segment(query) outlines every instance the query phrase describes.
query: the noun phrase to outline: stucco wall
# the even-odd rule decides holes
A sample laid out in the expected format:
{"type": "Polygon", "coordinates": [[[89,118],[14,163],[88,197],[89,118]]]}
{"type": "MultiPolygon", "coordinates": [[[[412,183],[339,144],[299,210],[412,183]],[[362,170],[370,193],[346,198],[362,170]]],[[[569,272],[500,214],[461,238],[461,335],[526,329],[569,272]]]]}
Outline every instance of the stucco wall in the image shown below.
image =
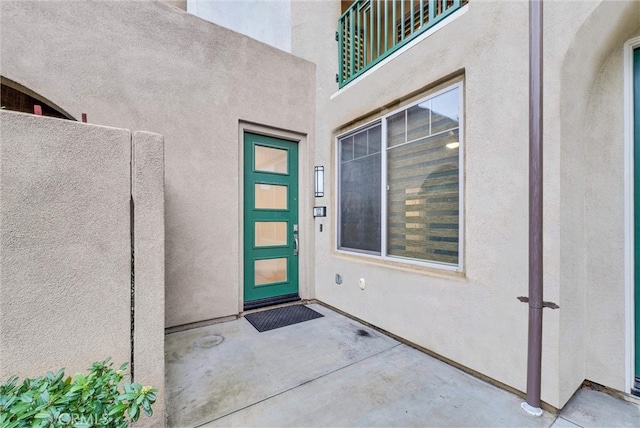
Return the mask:
{"type": "Polygon", "coordinates": [[[558,359],[557,372],[552,374],[557,378],[558,400],[564,404],[585,378],[585,279],[586,275],[584,254],[577,248],[584,249],[584,151],[577,147],[582,143],[574,137],[561,136],[562,131],[572,134],[568,127],[581,126],[577,122],[557,120],[566,106],[571,109],[580,108],[572,93],[572,86],[581,81],[585,74],[577,69],[570,79],[571,83],[562,79],[562,64],[566,56],[572,54],[570,47],[575,33],[581,24],[597,6],[597,2],[567,2],[567,4],[547,4],[545,10],[544,104],[545,184],[544,217],[545,227],[545,299],[560,304],[560,310],[553,311],[545,310],[545,322],[551,318],[558,322],[559,335],[556,343],[548,343],[544,345],[552,348],[558,359]],[[564,90],[568,91],[567,95],[557,96],[564,90]],[[554,284],[550,290],[549,284],[554,284]]]}
{"type": "Polygon", "coordinates": [[[165,307],[164,266],[165,261],[164,252],[165,235],[164,230],[164,138],[160,135],[147,132],[135,131],[132,136],[131,167],[131,196],[133,204],[134,287],[133,346],[133,357],[134,363],[133,380],[144,385],[151,385],[159,389],[158,398],[154,406],[154,416],[150,419],[144,417],[138,425],[145,426],[161,426],[164,422],[165,397],[164,392],[165,379],[164,374],[164,311],[165,307]]]}
{"type": "MultiPolygon", "coordinates": [[[[315,205],[328,205],[328,218],[310,220],[311,181],[301,182],[301,217],[306,261],[300,272],[313,273],[300,291],[304,298],[315,295],[321,300],[521,391],[525,389],[526,371],[527,307],[515,298],[527,294],[528,90],[527,2],[472,1],[457,19],[384,65],[339,91],[334,80],[337,56],[333,36],[341,5],[336,1],[291,3],[293,53],[318,64],[317,69],[310,63],[167,6],[148,2],[79,4],[1,1],[1,74],[42,94],[76,116],[85,111],[94,122],[165,133],[167,171],[166,228],[167,327],[238,313],[241,306],[241,152],[238,143],[246,126],[277,135],[301,136],[301,177],[310,176],[313,164],[326,166],[326,197],[315,200],[315,205]],[[454,75],[464,79],[465,261],[462,275],[397,263],[383,263],[335,251],[335,136],[423,94],[454,75]],[[357,287],[360,276],[368,281],[364,292],[357,287]],[[334,273],[343,274],[343,285],[335,285],[334,273]]],[[[625,379],[623,244],[622,42],[639,33],[640,2],[577,2],[545,1],[545,277],[545,299],[560,304],[560,311],[544,310],[543,400],[560,408],[585,378],[622,390],[625,379]]]]}
{"type": "Polygon", "coordinates": [[[0,120],[0,380],[16,374],[22,378],[39,376],[64,367],[68,375],[86,371],[92,363],[110,357],[116,366],[128,361],[133,380],[158,388],[158,400],[154,407],[156,416],[141,420],[140,426],[162,426],[164,421],[164,327],[161,321],[164,314],[164,238],[163,141],[160,135],[99,126],[2,110],[0,120]],[[132,225],[136,258],[133,339],[132,354],[131,293],[131,267],[132,225]],[[136,210],[131,213],[131,197],[136,210]]]}
{"type": "Polygon", "coordinates": [[[623,90],[622,47],[625,41],[640,30],[640,5],[636,2],[560,2],[548,5],[546,10],[545,117],[546,163],[559,172],[559,180],[549,179],[547,187],[551,189],[552,210],[545,212],[545,229],[551,232],[548,249],[554,262],[546,265],[551,280],[558,283],[560,335],[558,346],[559,356],[560,402],[566,401],[584,378],[625,392],[625,378],[630,376],[625,367],[625,315],[625,298],[624,275],[624,196],[623,90]],[[565,28],[572,28],[570,37],[565,28]]]}
{"type": "Polygon", "coordinates": [[[0,180],[0,260],[1,264],[0,299],[0,379],[15,374],[32,377],[65,367],[68,373],[83,372],[94,362],[111,356],[116,364],[130,361],[130,218],[129,213],[131,136],[126,130],[84,125],[69,121],[1,111],[0,116],[1,171],[0,180]]]}
{"type": "MultiPolygon", "coordinates": [[[[319,299],[463,365],[524,392],[526,385],[527,307],[515,298],[528,295],[528,3],[471,1],[465,13],[423,41],[339,91],[331,75],[318,76],[317,116],[316,163],[328,165],[327,176],[332,179],[325,200],[329,206],[330,233],[316,233],[316,292],[319,299]],[[384,263],[336,252],[335,185],[335,137],[341,132],[378,117],[419,94],[428,94],[435,84],[452,75],[464,76],[465,265],[463,274],[411,267],[398,262],[384,263]],[[357,287],[360,276],[368,281],[364,292],[357,287]],[[336,272],[345,277],[342,286],[334,283],[336,272]]],[[[622,390],[625,376],[623,251],[622,77],[621,44],[638,29],[638,2],[545,2],[545,47],[544,264],[545,299],[560,304],[560,311],[544,310],[543,401],[560,408],[585,378],[622,390]],[[601,261],[605,256],[614,259],[613,265],[601,261]]],[[[308,34],[321,33],[328,20],[338,21],[339,2],[322,2],[331,12],[319,13],[321,5],[293,4],[293,53],[318,62],[335,55],[336,43],[312,42],[308,34]],[[313,12],[327,20],[318,24],[303,18],[313,12]]]]}
{"type": "MultiPolygon", "coordinates": [[[[329,189],[331,232],[317,236],[316,290],[319,299],[459,363],[520,389],[525,389],[527,307],[516,300],[517,295],[527,295],[527,151],[514,149],[527,142],[527,66],[527,6],[524,2],[470,4],[465,13],[436,33],[376,70],[338,92],[334,83],[333,93],[318,95],[319,110],[327,113],[327,121],[318,125],[316,153],[320,164],[331,165],[328,176],[332,178],[329,189]],[[418,93],[428,94],[429,86],[449,75],[460,75],[464,69],[465,183],[465,258],[464,275],[413,267],[397,262],[387,264],[335,252],[335,136],[349,124],[354,127],[398,106],[399,102],[418,93]],[[336,285],[333,278],[337,272],[344,276],[343,285],[336,285]],[[360,276],[368,281],[364,292],[357,287],[360,276]]],[[[546,358],[547,363],[557,365],[557,358],[546,358]]],[[[333,43],[325,49],[334,51],[337,44],[333,43]]],[[[306,54],[314,55],[312,48],[306,54]]]]}
{"type": "MultiPolygon", "coordinates": [[[[268,126],[274,136],[283,130],[300,135],[314,136],[314,65],[285,52],[208,22],[161,2],[44,2],[4,1],[0,4],[1,74],[47,97],[76,117],[86,111],[89,122],[134,129],[149,129],[164,135],[166,168],[165,203],[166,225],[166,327],[174,326],[236,314],[241,310],[242,271],[240,217],[242,203],[239,132],[241,122],[268,126]]],[[[300,198],[301,238],[303,263],[308,267],[313,255],[310,200],[314,139],[310,137],[300,143],[300,198]]],[[[309,278],[301,278],[300,296],[308,298],[314,285],[309,278]]]]}
{"type": "Polygon", "coordinates": [[[586,378],[619,390],[625,390],[625,356],[626,320],[632,315],[625,312],[625,301],[632,297],[625,294],[625,251],[624,247],[625,229],[625,168],[623,82],[623,45],[627,40],[640,35],[640,3],[636,2],[615,5],[604,2],[594,12],[578,31],[571,47],[576,56],[563,62],[563,71],[588,68],[589,72],[583,85],[574,88],[576,99],[585,100],[582,109],[572,108],[565,111],[567,121],[583,124],[575,135],[584,151],[585,187],[584,214],[584,258],[586,267],[585,302],[585,366],[586,378]],[[611,28],[609,32],[595,36],[602,28],[611,28]]]}
{"type": "Polygon", "coordinates": [[[291,52],[291,0],[263,0],[259,1],[245,0],[187,0],[187,11],[196,16],[256,39],[287,52],[291,52]]]}

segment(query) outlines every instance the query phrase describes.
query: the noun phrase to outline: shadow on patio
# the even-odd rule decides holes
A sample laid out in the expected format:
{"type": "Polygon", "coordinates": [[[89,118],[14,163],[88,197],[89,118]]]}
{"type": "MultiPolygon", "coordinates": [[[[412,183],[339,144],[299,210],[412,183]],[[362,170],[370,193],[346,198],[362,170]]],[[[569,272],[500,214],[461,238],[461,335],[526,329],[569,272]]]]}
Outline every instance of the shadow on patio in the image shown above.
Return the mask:
{"type": "Polygon", "coordinates": [[[167,424],[171,427],[228,426],[473,426],[564,427],[587,426],[636,426],[640,416],[637,406],[593,391],[596,401],[617,415],[617,419],[585,418],[584,407],[571,401],[566,408],[574,413],[558,417],[546,412],[539,418],[529,416],[520,408],[521,398],[484,382],[387,336],[318,304],[308,305],[325,317],[260,333],[245,318],[166,335],[167,424]]]}

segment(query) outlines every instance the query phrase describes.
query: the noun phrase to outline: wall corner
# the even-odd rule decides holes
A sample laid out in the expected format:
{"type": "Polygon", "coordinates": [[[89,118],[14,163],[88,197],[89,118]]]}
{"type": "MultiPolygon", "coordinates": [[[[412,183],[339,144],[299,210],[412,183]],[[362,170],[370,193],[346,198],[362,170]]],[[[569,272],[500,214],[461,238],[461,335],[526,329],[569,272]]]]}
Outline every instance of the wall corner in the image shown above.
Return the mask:
{"type": "Polygon", "coordinates": [[[158,134],[135,131],[132,136],[132,213],[132,245],[135,257],[133,295],[133,339],[132,368],[135,381],[158,389],[157,400],[154,406],[154,415],[150,418],[141,417],[136,426],[164,426],[165,401],[164,386],[164,325],[165,321],[164,252],[164,137],[158,134]]]}

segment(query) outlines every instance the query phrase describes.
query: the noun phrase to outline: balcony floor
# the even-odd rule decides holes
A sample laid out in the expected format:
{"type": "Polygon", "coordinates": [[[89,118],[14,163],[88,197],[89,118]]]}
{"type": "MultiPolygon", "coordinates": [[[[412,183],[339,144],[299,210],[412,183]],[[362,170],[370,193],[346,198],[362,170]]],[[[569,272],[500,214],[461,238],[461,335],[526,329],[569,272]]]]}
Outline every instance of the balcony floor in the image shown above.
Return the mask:
{"type": "Polygon", "coordinates": [[[530,416],[521,409],[521,398],[484,382],[387,336],[318,304],[310,307],[325,317],[266,332],[259,333],[245,318],[166,335],[167,423],[168,427],[261,426],[329,426],[336,427],[387,426],[492,427],[501,426],[540,427],[637,426],[640,419],[640,406],[597,392],[583,389],[570,401],[559,417],[546,412],[539,418],[530,416]]]}

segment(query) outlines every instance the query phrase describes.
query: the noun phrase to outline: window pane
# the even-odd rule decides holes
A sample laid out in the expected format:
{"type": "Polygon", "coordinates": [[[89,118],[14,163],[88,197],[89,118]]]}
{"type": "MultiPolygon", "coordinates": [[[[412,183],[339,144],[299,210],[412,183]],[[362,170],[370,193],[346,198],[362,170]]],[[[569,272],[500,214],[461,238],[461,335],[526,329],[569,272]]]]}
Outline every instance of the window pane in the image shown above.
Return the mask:
{"type": "Polygon", "coordinates": [[[287,150],[261,146],[255,146],[255,170],[258,171],[274,172],[279,173],[287,173],[287,157],[288,153],[287,150]]]}
{"type": "Polygon", "coordinates": [[[381,126],[377,126],[368,130],[368,154],[373,154],[381,152],[381,126]]]}
{"type": "Polygon", "coordinates": [[[255,208],[262,209],[287,209],[287,187],[282,185],[277,185],[257,183],[255,185],[255,208]]]}
{"type": "Polygon", "coordinates": [[[255,274],[255,285],[259,285],[287,281],[287,258],[278,258],[276,259],[271,259],[255,260],[254,264],[255,274]]]}
{"type": "MultiPolygon", "coordinates": [[[[339,247],[380,253],[381,239],[381,173],[380,169],[381,155],[380,151],[372,153],[364,155],[356,159],[346,158],[340,158],[339,182],[340,188],[340,218],[339,247]]],[[[352,137],[358,141],[364,137],[370,147],[380,147],[380,124],[369,130],[364,130],[352,137]]],[[[349,138],[340,141],[340,153],[344,153],[344,145],[351,143],[349,138]]]]}
{"type": "Polygon", "coordinates": [[[387,120],[387,147],[391,147],[400,144],[404,143],[406,141],[405,128],[405,111],[401,112],[389,117],[387,120]]]}
{"type": "Polygon", "coordinates": [[[388,150],[388,211],[387,228],[388,246],[387,251],[389,255],[454,264],[458,263],[459,188],[458,133],[457,129],[388,150]]]}
{"type": "Polygon", "coordinates": [[[428,101],[407,109],[407,141],[412,141],[422,137],[430,136],[430,101],[428,101]]]}
{"type": "Polygon", "coordinates": [[[459,127],[459,89],[455,88],[438,96],[432,100],[431,115],[431,133],[433,134],[459,127]]]}
{"type": "Polygon", "coordinates": [[[353,154],[353,137],[349,137],[342,140],[341,141],[341,150],[340,148],[341,159],[345,161],[353,159],[354,155],[353,154]]]}
{"type": "Polygon", "coordinates": [[[255,222],[255,247],[268,246],[279,246],[287,244],[287,222],[255,222]]]}
{"type": "Polygon", "coordinates": [[[367,136],[368,132],[364,131],[353,136],[354,142],[354,158],[356,159],[367,155],[368,151],[367,136]]]}

